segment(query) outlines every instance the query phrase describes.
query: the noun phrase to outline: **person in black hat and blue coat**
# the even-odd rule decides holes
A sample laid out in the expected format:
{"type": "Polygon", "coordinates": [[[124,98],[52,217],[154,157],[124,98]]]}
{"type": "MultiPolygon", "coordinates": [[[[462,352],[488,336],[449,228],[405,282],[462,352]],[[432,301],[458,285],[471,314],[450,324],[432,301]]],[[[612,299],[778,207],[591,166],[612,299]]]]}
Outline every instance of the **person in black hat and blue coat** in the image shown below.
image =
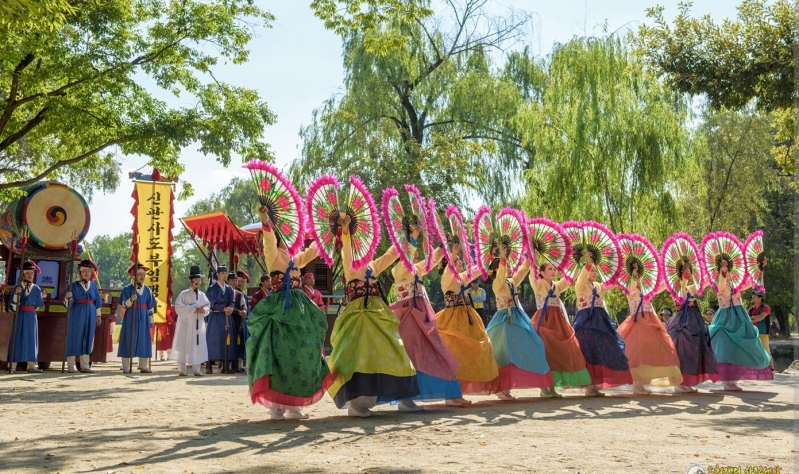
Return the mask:
{"type": "Polygon", "coordinates": [[[70,308],[67,335],[67,360],[69,373],[76,373],[75,367],[76,357],[80,358],[80,373],[94,373],[89,364],[94,342],[96,327],[100,322],[103,301],[96,284],[94,274],[97,268],[94,263],[86,259],[78,263],[79,279],[72,282],[65,296],[66,302],[70,308]]]}
{"type": "Polygon", "coordinates": [[[18,316],[16,321],[15,332],[9,342],[8,354],[6,359],[10,364],[24,362],[28,364],[28,372],[35,373],[42,372],[35,366],[38,358],[38,327],[36,309],[44,305],[41,288],[34,283],[36,274],[40,272],[39,268],[33,261],[26,261],[22,268],[22,278],[19,284],[15,288],[10,299],[10,310],[15,313],[18,309],[18,316]]]}
{"type": "MultiPolygon", "coordinates": [[[[234,289],[226,284],[228,273],[227,267],[219,265],[216,270],[216,281],[209,286],[206,295],[210,303],[210,313],[207,320],[206,338],[208,350],[208,362],[206,368],[206,373],[211,375],[213,362],[226,360],[232,366],[238,357],[235,342],[235,328],[231,315],[234,309],[234,289]]],[[[235,373],[232,367],[222,367],[222,373],[235,373]]]]}
{"type": "Polygon", "coordinates": [[[139,357],[139,372],[144,373],[151,373],[149,366],[149,360],[152,356],[152,341],[150,329],[154,326],[153,314],[157,303],[152,291],[144,282],[149,269],[142,264],[137,263],[129,267],[128,272],[133,278],[132,283],[123,288],[119,300],[124,312],[117,355],[121,358],[123,366],[123,372],[132,373],[132,357],[139,357]]]}

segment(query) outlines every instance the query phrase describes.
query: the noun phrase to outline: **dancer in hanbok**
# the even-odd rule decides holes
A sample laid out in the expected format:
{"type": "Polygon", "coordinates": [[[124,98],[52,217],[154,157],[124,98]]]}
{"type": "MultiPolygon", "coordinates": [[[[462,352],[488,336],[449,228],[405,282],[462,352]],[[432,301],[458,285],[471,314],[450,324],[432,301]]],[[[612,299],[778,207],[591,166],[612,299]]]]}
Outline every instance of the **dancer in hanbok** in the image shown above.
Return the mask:
{"type": "MultiPolygon", "coordinates": [[[[269,407],[272,420],[295,419],[305,419],[309,417],[302,409],[319,401],[332,382],[332,377],[322,355],[324,341],[327,330],[327,318],[318,306],[303,291],[300,276],[300,269],[312,262],[318,255],[316,243],[312,243],[308,248],[290,258],[285,241],[275,234],[266,207],[261,207],[263,249],[266,266],[270,271],[272,292],[255,302],[247,322],[250,338],[246,341],[247,371],[251,401],[269,407]]],[[[262,283],[262,290],[268,286],[262,283]]]]}
{"type": "Polygon", "coordinates": [[[539,395],[543,398],[558,398],[563,397],[555,391],[555,387],[582,387],[591,385],[591,377],[586,367],[586,362],[567,316],[562,302],[559,297],[561,293],[570,287],[571,283],[565,278],[555,282],[557,271],[555,266],[550,263],[544,263],[539,266],[539,279],[535,279],[531,273],[530,278],[530,283],[535,294],[538,310],[534,315],[531,322],[543,341],[546,352],[546,358],[551,370],[554,386],[542,388],[539,395]]]}
{"type": "Polygon", "coordinates": [[[709,327],[710,340],[716,356],[719,377],[725,390],[734,391],[742,390],[737,384],[737,380],[773,380],[773,371],[770,365],[771,358],[760,342],[757,328],[752,322],[742,304],[740,291],[749,287],[748,281],[736,291],[729,279],[729,275],[733,262],[727,258],[722,257],[718,265],[717,292],[719,307],[709,327]]]}
{"type": "Polygon", "coordinates": [[[486,330],[491,342],[495,359],[499,366],[500,383],[502,391],[496,395],[503,400],[513,400],[510,390],[514,388],[548,388],[554,385],[543,342],[530,323],[530,318],[521,307],[516,289],[525,279],[530,269],[530,261],[525,257],[514,274],[509,275],[508,264],[508,246],[500,243],[495,276],[492,285],[497,304],[497,310],[486,330]]]}
{"type": "MultiPolygon", "coordinates": [[[[673,342],[657,317],[651,302],[646,300],[641,290],[639,267],[637,263],[633,263],[631,273],[631,290],[627,293],[627,297],[630,314],[619,327],[618,331],[625,343],[625,350],[633,380],[633,394],[644,395],[651,393],[644,385],[648,384],[661,387],[676,386],[680,384],[683,378],[680,371],[680,362],[673,342]]],[[[654,293],[662,291],[662,287],[654,293]]]]}
{"type": "MultiPolygon", "coordinates": [[[[460,365],[456,372],[463,394],[496,394],[502,391],[499,375],[499,370],[490,340],[480,317],[471,305],[468,290],[470,281],[478,277],[479,269],[476,265],[470,271],[465,269],[461,257],[462,247],[457,237],[452,240],[450,252],[455,269],[458,273],[453,272],[445,260],[440,264],[441,286],[445,301],[445,308],[436,315],[436,326],[442,340],[460,365]]],[[[470,401],[460,398],[447,400],[447,405],[454,406],[469,405],[470,401]]]]}
{"type": "Polygon", "coordinates": [[[327,362],[335,380],[328,391],[338,408],[348,408],[348,416],[369,417],[373,413],[369,410],[377,404],[400,401],[399,409],[403,411],[416,411],[421,409],[410,400],[419,395],[419,385],[416,372],[401,341],[399,331],[399,321],[385,301],[377,276],[389,267],[397,258],[396,251],[392,245],[385,254],[357,270],[353,268],[351,216],[343,213],[337,224],[341,230],[341,246],[340,255],[345,281],[345,305],[336,319],[331,336],[332,352],[327,362]]]}
{"type": "MultiPolygon", "coordinates": [[[[414,264],[414,271],[410,272],[402,263],[398,263],[392,270],[395,286],[396,302],[390,307],[400,320],[399,330],[405,349],[416,370],[420,393],[413,399],[426,401],[439,400],[453,400],[462,398],[461,389],[457,379],[458,362],[443,342],[436,328],[436,315],[430,305],[422,279],[427,273],[424,260],[414,264]]],[[[409,242],[412,248],[412,256],[417,258],[417,247],[420,236],[420,227],[414,224],[409,231],[409,242]]],[[[433,254],[431,263],[435,266],[443,257],[443,252],[440,247],[433,254]]],[[[403,409],[408,403],[404,400],[400,402],[399,408],[403,409]]]]}
{"type": "Polygon", "coordinates": [[[177,361],[179,376],[187,376],[187,365],[191,365],[195,376],[203,376],[201,365],[208,360],[208,355],[206,337],[205,317],[210,313],[210,303],[204,292],[199,290],[202,280],[202,275],[198,266],[192,266],[189,275],[190,287],[179,294],[175,301],[174,307],[178,317],[170,358],[177,361]]]}
{"type": "Polygon", "coordinates": [[[603,296],[604,292],[602,285],[596,282],[597,272],[592,256],[584,249],[583,256],[587,261],[580,270],[575,285],[578,309],[573,326],[575,334],[586,361],[588,371],[591,376],[592,385],[585,389],[585,396],[605,396],[598,390],[633,383],[627,358],[624,353],[625,345],[623,340],[616,330],[616,324],[610,317],[605,308],[603,296]]]}
{"type": "Polygon", "coordinates": [[[663,278],[676,306],[675,314],[671,316],[671,310],[664,319],[666,330],[673,342],[680,362],[680,368],[683,379],[682,383],[674,388],[675,393],[697,393],[695,386],[706,381],[715,383],[718,379],[716,360],[711,344],[708,331],[696,298],[701,295],[708,280],[701,266],[701,254],[691,235],[678,232],[664,242],[661,252],[661,257],[664,271],[663,278]]]}

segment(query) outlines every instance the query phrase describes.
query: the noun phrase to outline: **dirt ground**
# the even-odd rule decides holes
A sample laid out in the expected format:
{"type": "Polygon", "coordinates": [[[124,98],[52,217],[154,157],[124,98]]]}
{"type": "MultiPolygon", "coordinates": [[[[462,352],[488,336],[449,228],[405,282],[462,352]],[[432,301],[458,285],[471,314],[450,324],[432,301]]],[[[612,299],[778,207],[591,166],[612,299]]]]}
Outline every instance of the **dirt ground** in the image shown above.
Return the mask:
{"type": "Polygon", "coordinates": [[[514,391],[519,401],[502,402],[493,397],[469,397],[477,403],[463,410],[430,403],[423,413],[399,414],[394,406],[380,406],[369,420],[349,418],[327,397],[309,409],[310,420],[271,422],[264,407],[249,404],[245,375],[223,375],[178,377],[174,362],[155,362],[154,373],[129,378],[121,373],[118,362],[95,365],[96,375],[69,375],[50,370],[40,375],[0,375],[0,472],[182,472],[205,473],[236,472],[298,473],[303,472],[522,472],[573,473],[615,472],[684,473],[692,466],[780,467],[772,472],[798,472],[796,408],[799,375],[778,375],[773,382],[743,382],[744,393],[714,392],[710,384],[702,385],[700,394],[676,395],[663,388],[648,396],[632,397],[629,386],[609,391],[606,398],[583,398],[580,390],[564,391],[564,399],[538,399],[538,390],[514,391]]]}

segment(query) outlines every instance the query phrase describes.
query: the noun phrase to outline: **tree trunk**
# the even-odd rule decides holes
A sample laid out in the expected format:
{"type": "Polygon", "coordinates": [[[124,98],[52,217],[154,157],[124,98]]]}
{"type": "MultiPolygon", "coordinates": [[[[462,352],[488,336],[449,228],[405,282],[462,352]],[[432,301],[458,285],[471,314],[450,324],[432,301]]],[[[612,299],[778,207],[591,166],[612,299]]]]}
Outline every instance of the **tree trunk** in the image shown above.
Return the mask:
{"type": "Polygon", "coordinates": [[[780,336],[785,337],[790,337],[791,335],[788,315],[782,305],[774,307],[774,314],[777,320],[780,327],[779,330],[780,336]]]}

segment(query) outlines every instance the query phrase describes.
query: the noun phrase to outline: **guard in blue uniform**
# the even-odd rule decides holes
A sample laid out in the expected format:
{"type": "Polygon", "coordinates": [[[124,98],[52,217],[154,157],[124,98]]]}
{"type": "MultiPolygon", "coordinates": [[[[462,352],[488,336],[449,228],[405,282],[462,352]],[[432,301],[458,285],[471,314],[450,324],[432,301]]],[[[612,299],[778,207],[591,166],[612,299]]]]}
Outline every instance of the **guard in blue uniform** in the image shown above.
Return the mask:
{"type": "Polygon", "coordinates": [[[232,314],[236,323],[237,347],[238,358],[236,368],[239,373],[246,373],[246,342],[249,336],[249,332],[247,328],[247,320],[250,310],[249,298],[246,293],[247,289],[245,284],[250,282],[250,276],[245,272],[240,270],[236,272],[236,277],[234,289],[234,310],[232,314]]]}
{"type": "Polygon", "coordinates": [[[90,357],[93,349],[96,326],[100,324],[101,310],[103,302],[94,279],[94,274],[97,268],[94,263],[87,259],[80,262],[78,266],[79,270],[79,281],[73,281],[66,294],[66,302],[69,307],[69,318],[67,334],[67,360],[69,373],[76,373],[75,367],[76,357],[80,357],[80,373],[95,373],[90,367],[90,357]]]}
{"type": "Polygon", "coordinates": [[[156,305],[156,300],[150,288],[144,284],[148,268],[138,263],[129,267],[128,272],[135,280],[123,289],[119,300],[124,312],[117,355],[122,359],[123,372],[132,373],[132,357],[139,357],[139,372],[144,373],[151,373],[149,366],[149,360],[152,356],[152,341],[150,329],[154,326],[153,316],[156,305]]]}
{"type": "MultiPolygon", "coordinates": [[[[209,286],[206,294],[211,306],[207,321],[206,337],[208,352],[208,362],[206,366],[206,374],[212,374],[213,361],[228,361],[229,365],[233,365],[237,358],[235,327],[231,316],[234,309],[234,291],[232,287],[226,284],[228,273],[227,266],[218,266],[216,273],[217,280],[209,286]]],[[[236,373],[229,367],[222,367],[222,373],[236,373]]]]}
{"type": "Polygon", "coordinates": [[[30,373],[38,373],[42,371],[35,366],[38,359],[38,327],[36,309],[44,306],[41,288],[34,283],[35,275],[41,272],[39,268],[33,261],[28,261],[23,264],[22,271],[22,281],[15,287],[10,302],[10,310],[15,313],[19,307],[15,334],[10,338],[7,356],[7,361],[12,364],[21,362],[26,362],[30,373]]]}

